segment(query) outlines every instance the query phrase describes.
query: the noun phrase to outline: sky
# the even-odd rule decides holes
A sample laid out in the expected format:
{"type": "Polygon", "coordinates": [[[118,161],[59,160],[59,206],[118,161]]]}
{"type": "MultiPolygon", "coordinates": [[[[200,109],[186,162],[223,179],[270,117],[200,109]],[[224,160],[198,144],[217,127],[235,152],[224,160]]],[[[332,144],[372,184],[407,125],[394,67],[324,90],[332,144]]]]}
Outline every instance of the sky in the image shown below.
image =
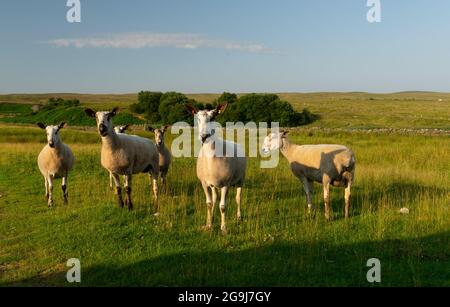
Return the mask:
{"type": "Polygon", "coordinates": [[[164,91],[178,91],[186,93],[255,92],[297,92],[342,91],[391,92],[415,90],[450,92],[450,0],[381,0],[381,23],[368,23],[366,0],[117,0],[81,0],[81,23],[69,23],[66,18],[67,11],[66,0],[0,0],[0,93],[133,93],[141,90],[164,91]]]}

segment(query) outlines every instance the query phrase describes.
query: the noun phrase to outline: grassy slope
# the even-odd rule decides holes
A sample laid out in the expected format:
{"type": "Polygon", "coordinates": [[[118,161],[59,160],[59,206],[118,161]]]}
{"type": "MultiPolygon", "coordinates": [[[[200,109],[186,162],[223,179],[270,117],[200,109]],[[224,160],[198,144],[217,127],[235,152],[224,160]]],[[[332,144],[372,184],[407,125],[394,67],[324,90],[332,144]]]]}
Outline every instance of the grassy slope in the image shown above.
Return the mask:
{"type": "MultiPolygon", "coordinates": [[[[345,93],[279,93],[281,98],[291,103],[296,110],[300,111],[304,108],[308,108],[312,112],[321,116],[319,121],[315,122],[310,126],[338,128],[437,128],[450,130],[450,94],[446,93],[420,92],[405,92],[393,94],[345,93]]],[[[98,109],[108,109],[114,106],[119,106],[126,110],[130,104],[136,102],[137,94],[109,95],[65,94],[44,94],[34,95],[0,95],[0,102],[33,104],[44,103],[51,97],[61,97],[67,99],[80,99],[84,105],[98,109]]],[[[188,96],[202,102],[211,102],[219,96],[215,94],[189,94],[188,96]]],[[[0,117],[2,112],[0,108],[0,117]]]]}
{"type": "MultiPolygon", "coordinates": [[[[169,174],[170,192],[161,196],[162,216],[155,218],[149,214],[150,194],[146,175],[135,176],[133,183],[136,210],[132,213],[116,208],[114,194],[108,190],[108,175],[99,165],[99,145],[97,135],[92,131],[64,130],[62,136],[75,152],[77,164],[69,179],[70,206],[62,206],[60,189],[56,188],[56,208],[46,209],[43,182],[35,161],[44,139],[39,129],[0,127],[0,285],[65,285],[65,262],[72,257],[80,258],[82,266],[82,285],[269,285],[358,285],[367,286],[365,261],[373,256],[381,260],[383,285],[450,285],[450,167],[450,139],[446,137],[409,136],[355,133],[316,133],[311,136],[293,134],[292,140],[299,143],[341,143],[349,145],[358,156],[357,181],[353,192],[352,217],[347,221],[341,219],[343,208],[342,190],[334,189],[332,194],[335,222],[324,222],[321,206],[316,217],[307,218],[303,193],[298,182],[291,174],[285,160],[275,169],[261,170],[258,159],[251,159],[243,202],[244,221],[239,225],[234,221],[235,205],[231,202],[229,208],[229,236],[223,237],[219,234],[217,210],[214,232],[202,233],[199,229],[205,219],[204,196],[195,174],[195,158],[176,158],[169,174]],[[402,206],[411,209],[410,215],[402,216],[397,212],[402,206]]],[[[315,204],[322,204],[320,188],[316,185],[315,204]]]]}

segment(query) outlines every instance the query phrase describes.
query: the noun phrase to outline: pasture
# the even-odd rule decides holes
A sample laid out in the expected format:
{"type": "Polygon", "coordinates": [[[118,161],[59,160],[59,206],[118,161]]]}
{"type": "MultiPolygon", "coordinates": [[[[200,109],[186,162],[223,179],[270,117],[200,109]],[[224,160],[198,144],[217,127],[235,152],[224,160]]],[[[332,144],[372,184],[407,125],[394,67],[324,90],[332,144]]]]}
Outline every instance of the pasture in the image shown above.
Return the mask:
{"type": "MultiPolygon", "coordinates": [[[[109,188],[108,172],[100,166],[100,137],[93,129],[62,129],[62,140],[72,148],[76,158],[75,168],[68,177],[69,204],[64,206],[59,181],[55,184],[55,207],[49,209],[46,204],[43,179],[37,168],[36,159],[45,142],[45,135],[39,128],[22,125],[0,124],[0,286],[22,285],[75,286],[66,282],[66,261],[70,258],[80,258],[83,286],[371,286],[366,279],[368,258],[379,258],[382,266],[382,286],[450,286],[450,139],[448,134],[432,135],[389,133],[366,133],[362,131],[331,131],[311,130],[310,127],[343,128],[385,127],[400,128],[449,128],[449,102],[442,102],[438,110],[422,107],[424,102],[402,100],[383,118],[384,108],[369,107],[390,102],[369,100],[361,103],[361,109],[340,109],[340,105],[346,98],[335,101],[319,97],[308,102],[298,101],[292,104],[300,109],[309,103],[313,112],[320,110],[321,119],[309,127],[295,128],[289,137],[296,144],[340,143],[352,148],[357,158],[356,174],[349,220],[343,219],[343,189],[332,188],[333,222],[325,222],[321,185],[315,185],[314,203],[319,208],[315,216],[308,216],[305,197],[301,184],[291,173],[287,162],[282,157],[276,169],[259,169],[260,158],[250,158],[242,202],[243,222],[235,222],[234,189],[228,197],[228,236],[220,235],[219,211],[216,207],[213,232],[200,231],[206,217],[206,206],[203,192],[195,173],[195,158],[175,158],[168,176],[169,189],[160,193],[160,217],[150,215],[152,200],[146,174],[135,176],[133,182],[134,212],[117,208],[115,196],[109,188]],[[439,110],[435,124],[429,126],[427,122],[439,110]],[[405,216],[398,212],[404,206],[411,212],[405,216]],[[408,125],[408,116],[422,118],[408,125]]],[[[136,134],[152,137],[151,133],[134,130],[136,134]]],[[[436,105],[435,98],[430,98],[429,104],[436,105]]],[[[351,99],[363,99],[351,94],[351,99]]],[[[103,100],[98,103],[107,106],[103,100]]]]}

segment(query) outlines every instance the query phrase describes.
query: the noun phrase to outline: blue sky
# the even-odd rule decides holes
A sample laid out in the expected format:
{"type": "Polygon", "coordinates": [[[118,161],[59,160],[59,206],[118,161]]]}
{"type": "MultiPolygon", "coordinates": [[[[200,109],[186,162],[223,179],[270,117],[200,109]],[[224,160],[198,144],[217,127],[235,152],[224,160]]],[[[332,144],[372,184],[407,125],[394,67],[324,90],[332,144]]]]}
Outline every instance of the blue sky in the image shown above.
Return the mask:
{"type": "Polygon", "coordinates": [[[382,0],[382,23],[371,24],[366,21],[366,0],[154,0],[81,0],[82,23],[72,25],[66,21],[66,0],[2,0],[0,7],[0,93],[74,92],[87,93],[127,93],[142,90],[179,91],[189,93],[224,92],[283,92],[350,91],[387,92],[414,90],[450,91],[450,0],[382,0]]]}

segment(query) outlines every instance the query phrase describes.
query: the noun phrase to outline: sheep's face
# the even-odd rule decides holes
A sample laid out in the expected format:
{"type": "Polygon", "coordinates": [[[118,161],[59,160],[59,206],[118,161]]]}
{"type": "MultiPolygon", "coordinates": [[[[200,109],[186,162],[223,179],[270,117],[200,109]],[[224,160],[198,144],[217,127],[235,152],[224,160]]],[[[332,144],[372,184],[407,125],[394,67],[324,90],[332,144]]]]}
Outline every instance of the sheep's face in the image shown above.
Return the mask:
{"type": "Polygon", "coordinates": [[[277,150],[281,148],[283,144],[282,140],[287,137],[288,131],[284,131],[280,133],[271,133],[267,136],[265,137],[262,149],[263,153],[266,154],[270,152],[270,151],[277,150]]]}
{"type": "Polygon", "coordinates": [[[155,142],[158,147],[164,144],[164,137],[165,133],[169,127],[168,125],[162,127],[159,129],[155,129],[151,127],[147,127],[146,130],[154,132],[155,136],[155,142]]]}
{"type": "Polygon", "coordinates": [[[278,133],[272,133],[265,137],[263,144],[262,150],[265,155],[271,151],[280,149],[281,139],[281,135],[278,133]]]}
{"type": "Polygon", "coordinates": [[[217,106],[215,110],[203,110],[199,111],[195,108],[191,106],[187,106],[187,108],[193,115],[197,117],[197,121],[199,134],[199,138],[202,143],[205,143],[207,139],[214,135],[215,131],[215,125],[213,123],[217,115],[222,114],[225,110],[228,104],[222,104],[217,106]]]}
{"type": "Polygon", "coordinates": [[[164,137],[166,130],[167,132],[168,126],[163,126],[163,127],[159,129],[155,129],[154,131],[155,135],[155,141],[158,147],[164,144],[164,137]]]}
{"type": "Polygon", "coordinates": [[[126,125],[124,126],[117,126],[114,128],[115,132],[121,134],[125,133],[125,132],[129,126],[130,125],[126,125]]]}
{"type": "Polygon", "coordinates": [[[58,133],[60,129],[64,128],[66,124],[64,122],[57,126],[49,125],[51,126],[45,126],[44,124],[40,123],[37,124],[40,128],[46,131],[47,139],[47,143],[49,147],[54,148],[59,145],[60,142],[59,133],[58,133]]]}
{"type": "Polygon", "coordinates": [[[96,112],[91,109],[85,109],[85,113],[89,116],[95,118],[97,123],[97,127],[99,134],[103,137],[105,137],[109,135],[114,131],[113,127],[112,118],[117,114],[118,108],[114,108],[112,111],[108,112],[109,111],[104,111],[96,112]]]}

